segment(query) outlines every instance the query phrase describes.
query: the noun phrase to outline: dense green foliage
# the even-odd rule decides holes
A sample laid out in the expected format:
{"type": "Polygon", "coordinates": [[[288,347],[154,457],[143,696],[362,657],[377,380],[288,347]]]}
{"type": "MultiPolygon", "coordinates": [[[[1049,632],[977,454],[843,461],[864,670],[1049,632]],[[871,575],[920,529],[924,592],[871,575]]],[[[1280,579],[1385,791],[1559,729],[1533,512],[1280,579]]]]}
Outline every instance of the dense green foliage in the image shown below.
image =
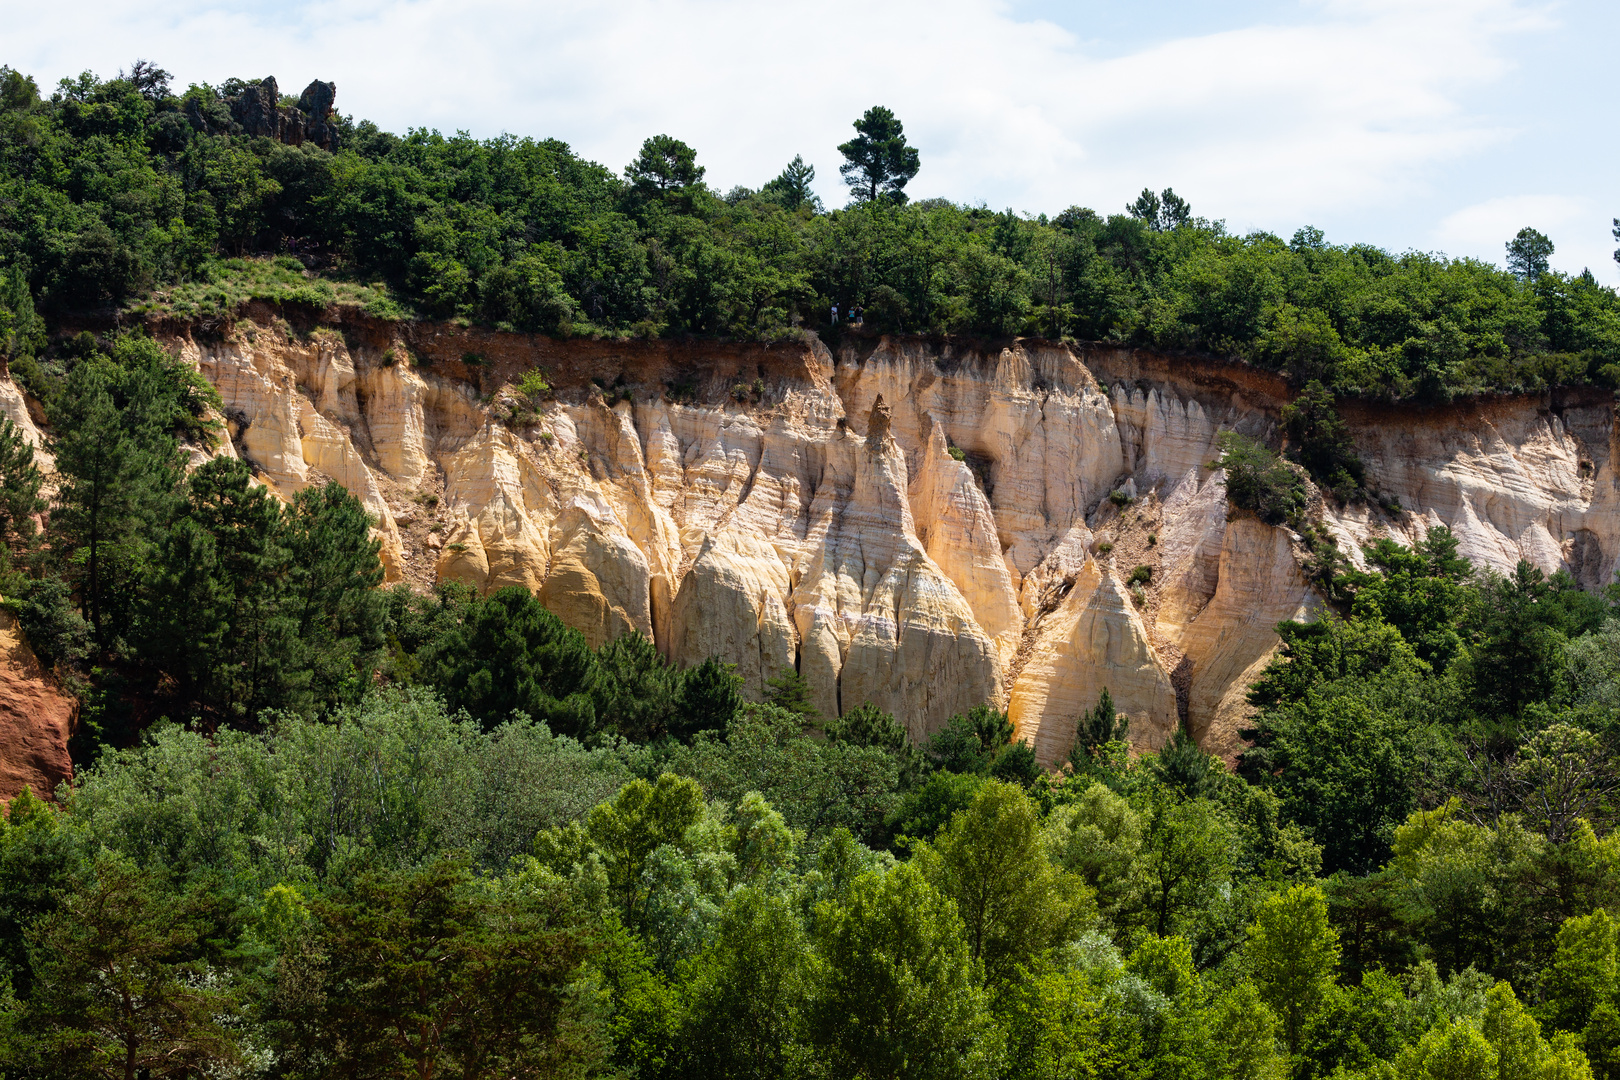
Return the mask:
{"type": "MultiPolygon", "coordinates": [[[[104,748],[55,806],[20,796],[0,835],[0,1057],[7,1076],[594,1076],[1367,1078],[1609,1076],[1620,1057],[1620,834],[1610,832],[1620,627],[1606,601],[1522,566],[1511,578],[1477,574],[1440,528],[1412,551],[1383,540],[1335,584],[1346,610],[1281,628],[1286,646],[1251,690],[1260,716],[1239,777],[1181,735],[1161,752],[1132,759],[1109,694],[1084,714],[1065,770],[1042,773],[1002,712],[978,706],[913,747],[897,719],[867,704],[832,720],[817,716],[796,673],[782,672],[764,704],[744,704],[722,664],[674,670],[636,636],[592,650],[519,589],[480,598],[453,586],[428,596],[374,589],[375,551],[333,488],[284,510],[265,502],[230,459],[217,459],[169,493],[171,521],[144,557],[193,589],[185,618],[261,628],[315,609],[329,645],[369,689],[318,677],[287,684],[298,650],[278,648],[279,668],[200,634],[165,662],[133,645],[84,646],[191,681],[193,702],[222,669],[233,687],[255,669],[281,690],[104,748]],[[349,530],[348,542],[316,543],[275,590],[254,584],[281,546],[349,530]]],[[[21,552],[51,552],[51,531],[21,552]]],[[[93,351],[80,363],[121,366],[93,351]]]]}
{"type": "MultiPolygon", "coordinates": [[[[157,726],[138,747],[104,752],[57,808],[22,795],[0,825],[0,1045],[7,1076],[342,1076],[346,1075],[904,1077],[1594,1077],[1618,1049],[1615,904],[1620,902],[1620,856],[1585,820],[1555,836],[1504,813],[1492,824],[1470,822],[1460,797],[1398,824],[1373,875],[1319,877],[1323,850],[1297,822],[1299,803],[1207,765],[1195,794],[1175,786],[1185,767],[1119,757],[1117,740],[1075,751],[1089,768],[1023,784],[919,765],[891,718],[866,707],[823,737],[774,704],[745,707],[722,739],[702,736],[691,745],[560,736],[527,717],[483,724],[423,688],[377,692],[322,719],[275,714],[256,733],[157,726]],[[1520,897],[1508,883],[1564,882],[1520,897]]],[[[946,727],[1000,738],[1002,719],[987,710],[946,727]]],[[[1306,653],[1297,650],[1273,672],[1275,684],[1306,653]]]]}
{"type": "Polygon", "coordinates": [[[1510,269],[1436,255],[1327,244],[1319,230],[1235,236],[1171,192],[1145,192],[1121,214],[1075,208],[1034,218],[936,199],[906,202],[903,187],[923,164],[892,111],[868,109],[844,150],[854,202],[826,213],[808,187],[814,172],[797,157],[777,177],[721,194],[707,186],[695,149],[666,134],[650,138],[622,175],[576,156],[565,143],[506,135],[483,141],[416,128],[400,136],[339,116],[337,152],[243,135],[229,104],[248,82],[172,90],[166,73],[144,64],[128,77],[67,79],[46,97],[26,74],[0,68],[0,342],[15,357],[40,347],[41,316],[119,305],[227,317],[242,300],[258,294],[291,304],[358,303],[379,316],[457,317],[550,334],[778,336],[809,327],[835,336],[830,309],[863,306],[869,330],[1102,340],[1232,356],[1334,392],[1442,398],[1458,392],[1614,381],[1620,372],[1620,299],[1592,278],[1546,271],[1547,241],[1529,228],[1509,245],[1510,269]]]}

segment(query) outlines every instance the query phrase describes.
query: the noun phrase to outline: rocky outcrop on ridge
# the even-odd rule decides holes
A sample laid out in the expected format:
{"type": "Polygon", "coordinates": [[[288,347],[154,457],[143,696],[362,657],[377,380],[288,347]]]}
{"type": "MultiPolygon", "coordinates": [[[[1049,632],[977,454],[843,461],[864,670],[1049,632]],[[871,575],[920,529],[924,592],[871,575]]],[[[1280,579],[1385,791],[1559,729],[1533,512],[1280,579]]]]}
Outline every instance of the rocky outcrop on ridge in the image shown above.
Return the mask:
{"type": "MultiPolygon", "coordinates": [[[[1215,439],[1225,429],[1270,439],[1288,388],[1272,375],[1214,361],[1023,342],[988,350],[913,340],[865,339],[830,350],[814,339],[786,345],[565,341],[432,324],[384,324],[335,313],[299,332],[270,309],[256,309],[219,339],[171,327],[168,339],[220,389],[231,439],[219,452],[238,454],[281,495],[334,477],[374,514],[389,577],[419,586],[456,579],[483,591],[522,585],[595,644],[639,631],[679,664],[717,655],[736,665],[752,695],[785,666],[804,674],[818,708],[832,716],[869,700],[894,713],[920,738],[954,713],[986,700],[1003,705],[1044,763],[1066,756],[1078,717],[1108,687],[1141,748],[1161,746],[1182,723],[1212,752],[1235,755],[1246,716],[1245,688],[1276,649],[1275,623],[1317,612],[1300,537],[1229,510],[1215,439]],[[518,399],[513,384],[540,368],[555,390],[544,402],[518,399]]],[[[1410,543],[1432,525],[1450,525],[1476,563],[1505,570],[1521,557],[1594,585],[1611,579],[1620,550],[1611,400],[1519,398],[1428,408],[1363,405],[1345,407],[1369,471],[1404,510],[1324,504],[1323,523],[1353,560],[1379,534],[1410,543]]]]}
{"type": "Polygon", "coordinates": [[[335,99],[335,83],[314,80],[306,87],[295,107],[281,107],[277,79],[269,77],[256,84],[249,85],[230,101],[231,117],[246,135],[270,138],[295,147],[308,142],[332,152],[338,148],[338,129],[332,121],[335,99]]]}

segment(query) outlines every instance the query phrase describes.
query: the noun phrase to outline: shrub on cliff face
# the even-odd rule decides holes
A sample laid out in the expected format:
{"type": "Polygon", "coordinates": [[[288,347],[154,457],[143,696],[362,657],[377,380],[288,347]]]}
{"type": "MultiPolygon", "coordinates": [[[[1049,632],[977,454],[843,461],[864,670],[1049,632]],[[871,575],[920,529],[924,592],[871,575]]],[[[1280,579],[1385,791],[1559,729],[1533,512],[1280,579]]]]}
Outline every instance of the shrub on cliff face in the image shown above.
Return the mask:
{"type": "Polygon", "coordinates": [[[1365,469],[1355,450],[1346,426],[1335,409],[1333,396],[1320,381],[1312,380],[1296,400],[1283,408],[1281,415],[1289,443],[1289,457],[1304,466],[1321,488],[1331,492],[1342,502],[1354,497],[1365,486],[1365,469]]]}
{"type": "Polygon", "coordinates": [[[1304,482],[1297,473],[1262,444],[1236,432],[1224,432],[1218,437],[1222,453],[1217,465],[1226,471],[1226,487],[1229,503],[1234,507],[1251,512],[1265,522],[1274,526],[1298,523],[1307,505],[1304,482]]]}

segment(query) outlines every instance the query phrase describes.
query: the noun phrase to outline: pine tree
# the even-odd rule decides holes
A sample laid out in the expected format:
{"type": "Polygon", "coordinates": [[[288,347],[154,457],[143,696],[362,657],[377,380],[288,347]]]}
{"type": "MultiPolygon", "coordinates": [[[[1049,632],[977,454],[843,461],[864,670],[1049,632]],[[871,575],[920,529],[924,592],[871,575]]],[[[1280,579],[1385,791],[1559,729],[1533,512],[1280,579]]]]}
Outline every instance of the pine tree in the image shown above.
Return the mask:
{"type": "Polygon", "coordinates": [[[39,495],[44,478],[34,459],[34,448],[8,417],[0,417],[0,572],[26,554],[32,546],[37,530],[36,516],[47,508],[47,502],[39,495]]]}
{"type": "Polygon", "coordinates": [[[235,1065],[241,1055],[230,1025],[237,1007],[227,984],[212,975],[208,954],[217,902],[204,888],[176,895],[163,888],[154,877],[106,854],[86,881],[64,894],[59,909],[41,919],[30,931],[32,950],[40,959],[24,1025],[36,1056],[60,1069],[62,1075],[114,1078],[204,1075],[235,1065]]]}
{"type": "Polygon", "coordinates": [[[385,598],[377,589],[384,577],[379,541],[372,536],[370,519],[360,501],[343,486],[333,481],[299,492],[283,517],[281,542],[288,555],[286,599],[306,697],[318,702],[357,701],[370,684],[368,659],[385,644],[385,598]]]}
{"type": "Polygon", "coordinates": [[[802,155],[796,155],[780,174],[765,184],[760,192],[777,200],[787,210],[796,211],[802,207],[808,207],[813,211],[819,211],[821,207],[820,200],[811,187],[816,175],[815,166],[804,163],[802,155]]]}
{"type": "Polygon", "coordinates": [[[837,147],[846,160],[839,170],[859,202],[875,202],[881,194],[896,202],[905,201],[904,188],[920,169],[919,152],[907,144],[902,123],[889,108],[875,106],[853,123],[858,133],[856,138],[837,147]]]}
{"type": "Polygon", "coordinates": [[[167,522],[182,469],[177,441],[158,420],[149,380],[130,380],[125,369],[96,354],[80,361],[70,373],[51,417],[55,437],[52,445],[61,481],[51,514],[52,557],[78,592],[82,612],[100,649],[110,650],[128,615],[152,545],[153,529],[167,522]]]}
{"type": "Polygon", "coordinates": [[[798,671],[792,668],[785,668],[776,676],[767,680],[766,703],[799,715],[808,723],[820,722],[821,715],[810,700],[808,683],[798,671]]]}
{"type": "Polygon", "coordinates": [[[1129,727],[1129,718],[1118,713],[1108,688],[1103,687],[1097,706],[1083,714],[1077,722],[1075,740],[1069,755],[1069,762],[1077,772],[1091,767],[1096,750],[1109,742],[1126,740],[1129,727]]]}
{"type": "Polygon", "coordinates": [[[1523,281],[1532,282],[1548,271],[1550,257],[1555,251],[1554,243],[1545,235],[1533,228],[1527,227],[1520,230],[1514,239],[1505,244],[1507,269],[1523,281]]]}
{"type": "Polygon", "coordinates": [[[735,665],[723,663],[713,656],[683,673],[680,683],[671,734],[686,741],[701,731],[725,732],[743,704],[740,692],[741,678],[735,674],[735,665]]]}

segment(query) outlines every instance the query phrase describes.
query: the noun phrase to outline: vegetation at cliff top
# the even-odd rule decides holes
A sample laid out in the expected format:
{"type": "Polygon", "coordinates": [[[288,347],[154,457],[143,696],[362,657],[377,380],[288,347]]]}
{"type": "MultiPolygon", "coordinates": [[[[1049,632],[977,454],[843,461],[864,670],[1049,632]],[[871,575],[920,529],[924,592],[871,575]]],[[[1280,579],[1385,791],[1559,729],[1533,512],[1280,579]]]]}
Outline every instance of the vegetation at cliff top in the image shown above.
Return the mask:
{"type": "Polygon", "coordinates": [[[1590,276],[1547,271],[1548,240],[1530,228],[1508,242],[1508,270],[1473,260],[1328,243],[1319,230],[1235,236],[1173,194],[1146,191],[1121,213],[1078,208],[1032,217],[939,199],[908,201],[905,188],[922,163],[889,110],[868,109],[843,150],[852,203],[826,211],[809,187],[815,172],[799,158],[757,188],[710,189],[693,148],[667,135],[653,136],[621,174],[578,157],[562,142],[504,135],[487,141],[415,128],[399,136],[339,115],[336,152],[245,135],[229,104],[250,82],[175,88],[162,70],[140,63],[127,76],[65,80],[47,95],[24,73],[0,67],[0,276],[0,334],[12,356],[43,347],[33,310],[50,320],[116,309],[214,319],[252,296],[311,305],[354,303],[382,317],[454,318],[545,334],[710,336],[765,340],[811,328],[833,339],[850,330],[831,315],[860,305],[866,332],[1038,335],[1226,355],[1343,393],[1439,399],[1461,392],[1620,382],[1620,299],[1590,276]]]}

